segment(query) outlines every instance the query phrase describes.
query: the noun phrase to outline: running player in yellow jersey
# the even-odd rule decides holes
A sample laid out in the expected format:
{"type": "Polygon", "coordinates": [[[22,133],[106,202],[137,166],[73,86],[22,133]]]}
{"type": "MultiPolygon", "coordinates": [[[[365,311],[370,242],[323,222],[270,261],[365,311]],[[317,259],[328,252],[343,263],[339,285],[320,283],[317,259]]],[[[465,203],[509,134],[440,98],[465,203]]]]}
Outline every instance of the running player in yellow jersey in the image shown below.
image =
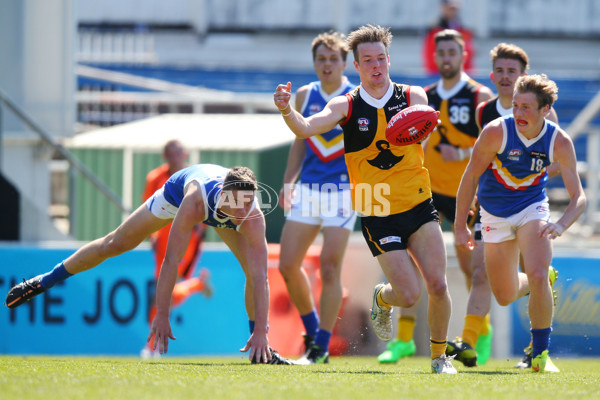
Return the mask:
{"type": "MultiPolygon", "coordinates": [[[[442,215],[453,223],[456,206],[456,196],[460,180],[468,162],[479,131],[475,117],[476,106],[481,102],[490,99],[493,95],[490,89],[475,81],[464,72],[463,66],[466,55],[463,38],[458,31],[447,29],[435,35],[435,61],[441,76],[440,80],[425,89],[428,97],[429,105],[439,111],[441,123],[428,139],[425,146],[425,167],[430,171],[434,205],[442,215]]],[[[491,294],[485,271],[482,248],[470,253],[456,247],[456,253],[460,267],[466,278],[469,295],[462,339],[455,342],[449,342],[447,355],[453,355],[466,366],[475,366],[477,362],[475,347],[482,330],[489,327],[485,320],[490,308],[491,294]]],[[[478,221],[474,221],[477,240],[481,239],[478,227],[478,221]]]]}
{"type": "Polygon", "coordinates": [[[279,84],[274,94],[274,101],[286,123],[297,137],[305,138],[329,131],[339,123],[344,133],[345,160],[348,168],[353,207],[360,214],[363,234],[372,253],[377,259],[389,283],[377,285],[374,290],[371,318],[374,331],[384,342],[392,338],[392,305],[412,306],[420,296],[419,272],[424,278],[429,296],[428,318],[431,337],[431,368],[434,373],[457,374],[449,358],[445,356],[448,326],[451,310],[451,302],[445,275],[446,255],[438,215],[432,203],[429,175],[423,164],[423,149],[419,143],[395,148],[386,140],[385,131],[388,121],[399,111],[411,105],[428,103],[422,87],[398,84],[391,81],[389,74],[390,60],[388,50],[392,36],[388,28],[369,25],[359,28],[348,35],[347,43],[354,56],[354,66],[360,77],[360,86],[346,95],[334,97],[320,112],[306,118],[290,106],[291,83],[279,84]]]}

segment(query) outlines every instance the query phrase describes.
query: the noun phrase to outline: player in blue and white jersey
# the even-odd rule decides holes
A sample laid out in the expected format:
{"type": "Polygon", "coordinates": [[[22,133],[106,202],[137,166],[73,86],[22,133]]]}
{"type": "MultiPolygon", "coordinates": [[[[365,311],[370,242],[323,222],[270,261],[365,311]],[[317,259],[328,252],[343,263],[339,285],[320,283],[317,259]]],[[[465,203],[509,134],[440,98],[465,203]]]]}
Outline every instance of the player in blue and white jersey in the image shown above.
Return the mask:
{"type": "MultiPolygon", "coordinates": [[[[284,177],[284,187],[281,191],[286,218],[281,238],[280,269],[292,301],[298,309],[305,328],[305,342],[306,352],[301,359],[302,363],[327,363],[329,359],[329,344],[342,302],[341,265],[350,233],[354,227],[357,217],[352,208],[348,174],[344,156],[343,130],[338,125],[330,131],[305,139],[296,138],[291,148],[284,177]],[[301,266],[308,249],[322,228],[323,242],[320,260],[321,285],[320,316],[317,312],[308,277],[301,266]]],[[[296,109],[306,117],[319,113],[333,97],[348,93],[355,88],[344,75],[348,50],[343,35],[336,33],[324,33],[317,36],[312,43],[313,63],[319,80],[302,87],[296,92],[296,109]]]]}
{"type": "Polygon", "coordinates": [[[576,168],[576,157],[572,141],[565,131],[545,118],[557,97],[558,86],[544,75],[527,75],[517,80],[513,97],[513,115],[494,120],[485,127],[476,143],[471,159],[463,176],[458,192],[455,225],[456,244],[470,250],[476,244],[467,226],[467,217],[477,189],[480,208],[486,267],[491,289],[500,305],[507,305],[529,293],[529,313],[533,346],[532,370],[536,372],[558,372],[548,355],[553,309],[553,297],[548,275],[552,256],[552,240],[560,236],[584,211],[586,200],[576,168]],[[551,222],[545,186],[548,179],[548,166],[556,160],[571,200],[562,215],[556,222],[551,222]],[[524,273],[519,273],[519,251],[523,258],[524,273]]]}
{"type": "Polygon", "coordinates": [[[291,363],[269,347],[267,335],[269,298],[267,275],[267,245],[265,237],[265,220],[255,197],[258,184],[252,171],[245,167],[226,168],[210,164],[199,164],[182,169],[171,176],[162,188],[157,191],[115,230],[104,237],[86,244],[48,273],[37,276],[13,287],[7,295],[6,304],[10,309],[16,307],[73,275],[91,269],[107,259],[119,255],[136,247],[152,233],[172,222],[166,254],[162,264],[156,291],[157,314],[153,322],[148,340],[153,340],[151,345],[161,353],[167,353],[169,339],[174,339],[169,320],[171,298],[177,275],[178,265],[184,255],[194,226],[200,222],[213,227],[237,258],[246,276],[246,308],[250,322],[251,335],[242,352],[250,351],[250,358],[253,362],[275,364],[287,364],[291,363]]]}

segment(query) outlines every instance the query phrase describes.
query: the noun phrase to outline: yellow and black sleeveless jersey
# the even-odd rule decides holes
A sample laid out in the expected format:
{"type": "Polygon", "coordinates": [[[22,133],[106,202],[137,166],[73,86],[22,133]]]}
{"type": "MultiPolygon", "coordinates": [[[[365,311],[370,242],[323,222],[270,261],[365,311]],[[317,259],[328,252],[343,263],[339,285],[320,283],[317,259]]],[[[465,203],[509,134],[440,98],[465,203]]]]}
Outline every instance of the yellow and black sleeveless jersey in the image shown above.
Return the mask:
{"type": "Polygon", "coordinates": [[[438,92],[439,81],[425,88],[427,94],[429,105],[440,112],[439,118],[441,122],[429,137],[426,146],[425,166],[429,171],[431,178],[431,187],[433,192],[456,198],[461,178],[468,163],[468,158],[460,161],[450,162],[444,161],[438,146],[440,143],[449,144],[459,148],[469,148],[473,147],[479,133],[475,118],[478,92],[484,86],[469,78],[466,82],[458,83],[464,85],[455,94],[446,99],[441,98],[438,92]]]}
{"type": "Polygon", "coordinates": [[[421,144],[414,144],[406,146],[392,146],[386,139],[385,132],[388,121],[398,112],[409,106],[410,86],[392,83],[391,88],[383,99],[378,101],[384,105],[380,109],[369,104],[361,96],[360,86],[346,95],[349,101],[348,117],[340,124],[344,132],[345,158],[350,178],[353,209],[365,216],[385,216],[407,211],[431,197],[429,175],[423,164],[423,150],[421,144]]]}

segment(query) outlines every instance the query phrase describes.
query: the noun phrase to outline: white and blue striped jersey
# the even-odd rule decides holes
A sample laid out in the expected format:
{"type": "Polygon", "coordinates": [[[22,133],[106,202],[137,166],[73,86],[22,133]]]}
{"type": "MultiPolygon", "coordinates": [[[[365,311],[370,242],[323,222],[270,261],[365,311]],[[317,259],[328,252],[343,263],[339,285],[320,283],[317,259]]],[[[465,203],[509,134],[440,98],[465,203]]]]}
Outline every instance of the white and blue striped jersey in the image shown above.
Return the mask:
{"type": "Polygon", "coordinates": [[[478,192],[478,201],[487,212],[498,217],[508,217],[517,213],[533,203],[547,199],[545,188],[548,179],[547,167],[553,162],[554,157],[553,150],[559,126],[546,119],[541,133],[532,139],[528,139],[517,131],[513,115],[502,118],[503,138],[502,145],[488,168],[480,177],[478,192]]]}

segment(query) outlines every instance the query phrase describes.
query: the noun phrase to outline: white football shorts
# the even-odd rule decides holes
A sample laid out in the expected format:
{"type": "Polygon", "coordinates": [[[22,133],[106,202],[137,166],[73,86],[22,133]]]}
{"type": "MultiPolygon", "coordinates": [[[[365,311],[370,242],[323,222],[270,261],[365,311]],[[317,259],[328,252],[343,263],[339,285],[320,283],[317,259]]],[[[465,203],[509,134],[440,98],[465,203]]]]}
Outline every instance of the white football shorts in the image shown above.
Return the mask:
{"type": "Polygon", "coordinates": [[[153,195],[147,199],[145,203],[148,208],[153,215],[160,219],[174,219],[178,209],[178,207],[176,207],[167,201],[164,196],[164,188],[159,188],[153,195]]]}
{"type": "Polygon", "coordinates": [[[539,202],[533,203],[518,213],[505,218],[495,216],[485,211],[483,207],[480,208],[481,220],[481,231],[484,243],[498,243],[515,239],[517,230],[528,222],[534,220],[542,220],[548,222],[550,221],[550,213],[548,199],[539,202]]]}
{"type": "Polygon", "coordinates": [[[300,184],[295,186],[291,204],[291,208],[285,217],[289,220],[312,225],[319,225],[323,227],[341,227],[349,230],[353,230],[357,218],[357,214],[352,208],[352,204],[350,190],[339,190],[323,191],[313,190],[307,185],[300,184]]]}

